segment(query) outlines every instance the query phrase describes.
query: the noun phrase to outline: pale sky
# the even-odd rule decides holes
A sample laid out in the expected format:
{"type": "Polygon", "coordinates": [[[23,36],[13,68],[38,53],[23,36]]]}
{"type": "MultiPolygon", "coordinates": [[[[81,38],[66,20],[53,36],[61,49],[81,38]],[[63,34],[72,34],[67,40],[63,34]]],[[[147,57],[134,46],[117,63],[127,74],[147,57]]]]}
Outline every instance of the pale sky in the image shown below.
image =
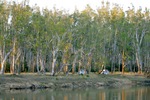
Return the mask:
{"type": "MultiPolygon", "coordinates": [[[[97,9],[96,8],[101,6],[101,2],[103,1],[107,1],[111,3],[111,5],[115,3],[119,4],[122,7],[126,10],[127,8],[133,6],[130,4],[133,4],[137,10],[140,7],[142,7],[143,11],[144,10],[146,6],[149,10],[150,8],[150,0],[30,0],[30,5],[32,6],[36,4],[42,8],[45,8],[46,7],[50,9],[53,9],[54,5],[57,9],[64,9],[70,12],[73,12],[75,9],[76,8],[81,11],[86,8],[85,7],[88,3],[93,9],[97,9]]],[[[15,1],[19,2],[23,0],[6,0],[9,1],[15,1]]]]}

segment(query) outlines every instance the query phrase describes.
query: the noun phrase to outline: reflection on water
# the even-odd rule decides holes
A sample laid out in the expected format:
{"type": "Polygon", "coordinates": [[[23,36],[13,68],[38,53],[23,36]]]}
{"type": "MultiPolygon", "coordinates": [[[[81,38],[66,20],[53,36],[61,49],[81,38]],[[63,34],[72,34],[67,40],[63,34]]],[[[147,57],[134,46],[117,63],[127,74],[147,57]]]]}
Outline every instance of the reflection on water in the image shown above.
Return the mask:
{"type": "Polygon", "coordinates": [[[129,87],[127,88],[120,88],[114,89],[116,88],[100,89],[60,89],[54,90],[50,89],[42,90],[38,90],[34,91],[28,90],[6,91],[0,91],[0,100],[150,100],[150,87],[135,87],[129,88],[129,87]]]}

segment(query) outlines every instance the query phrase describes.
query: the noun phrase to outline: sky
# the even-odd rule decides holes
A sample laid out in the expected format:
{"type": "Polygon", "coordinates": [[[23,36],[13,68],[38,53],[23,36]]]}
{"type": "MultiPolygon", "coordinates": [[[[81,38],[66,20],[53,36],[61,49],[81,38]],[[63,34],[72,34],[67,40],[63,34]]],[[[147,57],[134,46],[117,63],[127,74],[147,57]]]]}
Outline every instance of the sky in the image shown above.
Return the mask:
{"type": "MultiPolygon", "coordinates": [[[[58,9],[62,9],[62,10],[64,9],[70,12],[73,12],[75,9],[76,8],[80,11],[84,10],[87,4],[88,4],[93,8],[91,9],[95,9],[101,6],[101,2],[103,1],[108,2],[106,1],[110,2],[111,5],[116,4],[114,3],[118,4],[126,10],[129,8],[127,7],[132,7],[132,3],[134,5],[135,9],[137,9],[141,7],[143,9],[145,9],[146,6],[149,10],[150,8],[150,0],[29,0],[30,2],[30,6],[34,6],[36,4],[42,8],[48,7],[46,8],[50,9],[54,9],[52,8],[55,7],[58,9]]],[[[19,2],[23,0],[6,0],[9,1],[14,1],[19,2]]]]}

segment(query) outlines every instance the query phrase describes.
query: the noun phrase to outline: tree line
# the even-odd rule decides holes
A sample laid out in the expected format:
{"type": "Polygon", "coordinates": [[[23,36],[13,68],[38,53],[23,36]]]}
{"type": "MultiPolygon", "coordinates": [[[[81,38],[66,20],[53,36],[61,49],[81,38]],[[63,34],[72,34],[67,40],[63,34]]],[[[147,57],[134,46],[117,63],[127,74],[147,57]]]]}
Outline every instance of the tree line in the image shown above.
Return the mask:
{"type": "Polygon", "coordinates": [[[137,72],[141,73],[145,67],[149,67],[150,63],[150,11],[148,8],[135,10],[134,6],[129,8],[125,12],[123,8],[116,4],[115,3],[111,9],[109,2],[102,2],[102,6],[97,8],[96,10],[92,9],[88,4],[82,12],[77,9],[71,14],[66,11],[55,8],[50,10],[50,9],[45,8],[41,10],[39,6],[35,5],[34,7],[29,6],[29,2],[25,0],[21,3],[11,2],[7,2],[3,0],[0,0],[0,74],[4,74],[5,72],[9,72],[13,74],[24,72],[33,72],[42,73],[49,72],[53,75],[63,71],[66,75],[69,72],[76,73],[81,69],[85,69],[88,73],[92,71],[95,72],[101,70],[103,66],[112,72],[116,71],[129,72],[137,72]]]}

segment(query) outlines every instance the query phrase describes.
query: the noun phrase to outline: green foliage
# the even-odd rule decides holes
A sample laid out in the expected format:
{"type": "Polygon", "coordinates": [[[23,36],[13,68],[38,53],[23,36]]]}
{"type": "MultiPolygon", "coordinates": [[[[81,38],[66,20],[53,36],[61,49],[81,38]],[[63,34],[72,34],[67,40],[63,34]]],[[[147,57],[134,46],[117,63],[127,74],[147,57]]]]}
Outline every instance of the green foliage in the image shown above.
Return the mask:
{"type": "MultiPolygon", "coordinates": [[[[5,3],[0,3],[0,50],[4,50],[5,45],[5,52],[10,50],[13,46],[14,39],[16,39],[16,50],[20,49],[25,54],[21,56],[26,56],[27,53],[31,53],[32,58],[34,62],[37,57],[35,55],[39,53],[39,56],[44,60],[45,66],[51,66],[52,58],[52,51],[56,50],[56,58],[57,68],[60,68],[64,58],[70,66],[73,62],[75,55],[79,55],[76,62],[76,71],[78,68],[79,59],[80,61],[81,59],[83,68],[91,67],[91,71],[98,71],[101,67],[103,62],[105,67],[110,71],[112,66],[106,66],[109,64],[118,64],[119,59],[122,60],[121,55],[124,50],[125,56],[126,63],[131,62],[136,62],[135,56],[135,52],[137,48],[135,46],[137,42],[135,42],[135,33],[138,28],[139,38],[143,35],[139,34],[146,30],[146,33],[140,49],[146,53],[142,54],[142,57],[146,56],[146,54],[150,54],[149,50],[150,48],[149,44],[150,42],[150,29],[149,31],[150,23],[150,14],[149,9],[145,9],[145,13],[139,8],[136,12],[134,8],[129,8],[126,12],[118,5],[114,5],[111,9],[109,2],[102,3],[102,7],[97,8],[97,10],[93,10],[89,5],[82,11],[80,12],[77,10],[72,14],[67,13],[66,11],[57,9],[55,8],[51,10],[47,9],[41,9],[37,6],[31,7],[22,3],[18,4],[14,2],[12,5],[5,3]],[[89,65],[87,65],[88,61],[91,56],[91,61],[89,65]],[[8,19],[11,19],[10,23],[8,23],[8,19]],[[8,18],[11,16],[13,18],[8,18]]],[[[23,61],[23,63],[26,63],[25,67],[31,67],[26,65],[30,62],[23,61]]],[[[10,59],[8,57],[8,62],[10,59]]],[[[17,57],[17,54],[14,55],[17,57]]],[[[145,62],[143,58],[144,64],[145,62]]],[[[28,71],[28,69],[25,70],[28,71]]]]}

